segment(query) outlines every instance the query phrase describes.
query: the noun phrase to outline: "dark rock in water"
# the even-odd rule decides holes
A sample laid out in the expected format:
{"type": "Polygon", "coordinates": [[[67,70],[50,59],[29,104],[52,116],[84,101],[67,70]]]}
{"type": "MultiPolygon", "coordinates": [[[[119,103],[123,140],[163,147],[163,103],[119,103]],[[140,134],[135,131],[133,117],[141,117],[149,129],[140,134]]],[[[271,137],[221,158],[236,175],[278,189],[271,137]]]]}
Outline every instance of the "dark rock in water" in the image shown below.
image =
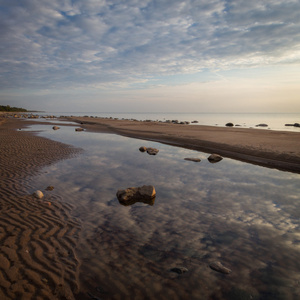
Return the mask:
{"type": "Polygon", "coordinates": [[[235,125],[233,123],[229,122],[228,124],[227,122],[225,126],[229,127],[233,127],[235,125]]]}
{"type": "Polygon", "coordinates": [[[184,158],[184,160],[196,162],[200,162],[202,160],[198,158],[184,158]]]}
{"type": "Polygon", "coordinates": [[[211,154],[208,158],[209,162],[211,163],[215,163],[220,161],[224,158],[220,155],[218,154],[211,154]]]}
{"type": "Polygon", "coordinates": [[[262,124],[257,124],[256,127],[268,127],[268,124],[260,123],[262,124]]]}
{"type": "Polygon", "coordinates": [[[57,126],[53,126],[52,128],[53,130],[57,130],[61,128],[57,126]]]}
{"type": "Polygon", "coordinates": [[[291,126],[296,127],[300,127],[300,124],[299,123],[296,123],[292,124],[285,124],[285,126],[291,126]]]}
{"type": "Polygon", "coordinates": [[[211,269],[224,274],[230,274],[232,271],[228,268],[222,265],[224,264],[220,263],[222,262],[216,261],[209,264],[209,265],[211,269]]]}
{"type": "Polygon", "coordinates": [[[82,128],[75,128],[75,131],[84,131],[84,129],[82,128]]]}
{"type": "Polygon", "coordinates": [[[145,146],[141,146],[139,149],[140,152],[144,152],[148,150],[147,149],[145,146]]]}
{"type": "Polygon", "coordinates": [[[155,198],[156,196],[156,192],[154,186],[149,185],[149,186],[143,185],[145,186],[139,187],[131,187],[124,190],[118,190],[116,194],[120,204],[124,205],[126,206],[135,204],[136,202],[140,202],[145,203],[150,205],[154,205],[155,198]]]}
{"type": "Polygon", "coordinates": [[[55,188],[53,186],[49,186],[45,189],[48,191],[51,191],[55,188]]]}
{"type": "Polygon", "coordinates": [[[146,150],[149,155],[155,155],[160,151],[158,149],[149,147],[150,148],[146,148],[148,149],[146,150]]]}
{"type": "Polygon", "coordinates": [[[190,123],[199,123],[199,122],[195,120],[190,123]]]}
{"type": "Polygon", "coordinates": [[[184,267],[175,267],[169,270],[172,272],[174,272],[178,274],[182,274],[188,272],[188,269],[184,267]]]}

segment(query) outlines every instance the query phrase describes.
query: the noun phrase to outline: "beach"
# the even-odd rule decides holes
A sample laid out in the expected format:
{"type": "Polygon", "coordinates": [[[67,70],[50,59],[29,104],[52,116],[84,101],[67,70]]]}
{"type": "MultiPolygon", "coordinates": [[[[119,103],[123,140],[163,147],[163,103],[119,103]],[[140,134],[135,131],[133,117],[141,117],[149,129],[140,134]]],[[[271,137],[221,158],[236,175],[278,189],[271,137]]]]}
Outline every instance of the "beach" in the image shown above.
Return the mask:
{"type": "MultiPolygon", "coordinates": [[[[169,237],[171,245],[177,242],[177,237],[173,235],[167,236],[163,230],[164,240],[155,230],[151,244],[146,244],[147,229],[143,234],[145,241],[135,236],[135,231],[128,232],[125,224],[130,224],[124,215],[124,220],[110,213],[106,224],[97,214],[93,217],[103,223],[92,229],[92,235],[82,238],[83,220],[74,217],[73,205],[66,200],[63,194],[46,188],[52,185],[50,181],[42,187],[33,185],[29,178],[39,175],[42,168],[66,159],[79,156],[81,149],[41,137],[32,132],[23,131],[24,126],[44,122],[9,118],[0,120],[1,179],[0,184],[1,209],[0,294],[1,299],[91,299],[87,292],[92,290],[101,279],[103,289],[111,293],[115,290],[119,293],[114,296],[97,291],[106,299],[118,299],[119,295],[126,295],[131,288],[136,293],[132,286],[127,290],[126,283],[129,277],[142,294],[144,282],[137,278],[132,270],[138,269],[145,278],[153,280],[154,288],[147,286],[147,294],[156,297],[161,294],[163,288],[169,287],[174,291],[179,283],[174,280],[174,276],[163,272],[153,261],[160,260],[165,269],[175,261],[189,263],[197,276],[207,273],[206,264],[200,264],[196,255],[190,260],[187,254],[178,257],[170,249],[166,257],[162,250],[157,250],[169,237]],[[40,200],[31,195],[37,189],[41,189],[45,196],[40,200]],[[140,250],[136,251],[123,245],[131,245],[132,241],[138,245],[140,250]],[[108,264],[103,258],[112,259],[108,264]],[[162,278],[166,283],[166,287],[161,284],[162,278]],[[119,256],[126,258],[119,262],[119,256]],[[80,243],[80,256],[77,251],[80,243]],[[85,257],[85,264],[80,260],[85,257]],[[118,229],[117,223],[123,228],[118,229]],[[118,222],[112,222],[116,217],[118,222]],[[128,271],[125,275],[124,268],[128,271]]],[[[300,173],[299,133],[287,132],[274,132],[269,130],[202,126],[193,126],[155,122],[142,122],[94,118],[66,118],[79,124],[72,126],[72,131],[77,127],[83,127],[85,131],[115,134],[147,141],[155,141],[179,147],[211,153],[217,153],[223,156],[296,173],[300,173]]],[[[197,232],[198,213],[193,210],[192,222],[187,226],[193,226],[193,236],[187,228],[184,235],[190,237],[187,246],[197,232]]],[[[182,282],[183,288],[177,292],[178,300],[189,294],[182,282]]],[[[187,288],[193,280],[197,296],[198,277],[188,279],[187,288]]],[[[135,218],[141,218],[137,224],[148,224],[143,216],[136,215],[135,218]]],[[[178,209],[183,210],[179,220],[184,220],[186,213],[178,202],[178,209]]],[[[126,212],[124,207],[112,206],[115,212],[120,211],[126,212]]],[[[172,218],[164,225],[172,231],[172,218]]],[[[206,224],[216,223],[214,215],[206,224]]],[[[191,250],[182,243],[182,252],[191,250]]],[[[167,292],[160,299],[168,299],[167,292]]],[[[240,276],[235,269],[236,281],[240,276]]],[[[158,225],[165,220],[161,216],[158,225]]],[[[208,284],[214,280],[209,277],[208,284]]],[[[225,248],[230,258],[229,249],[225,248]]],[[[172,200],[174,209],[176,202],[172,200]]],[[[131,299],[129,295],[123,299],[131,299]]],[[[168,290],[169,295],[175,296],[168,290]]],[[[215,252],[208,249],[208,253],[215,252]]],[[[253,207],[249,204],[248,210],[253,207]]],[[[229,284],[224,281],[224,286],[229,284]]]]}
{"type": "Polygon", "coordinates": [[[30,176],[36,175],[42,167],[78,154],[81,150],[22,131],[24,121],[16,119],[0,119],[0,172],[1,176],[0,183],[0,274],[0,299],[74,299],[73,295],[79,291],[79,285],[78,274],[80,265],[76,255],[75,250],[82,226],[79,221],[70,216],[71,205],[61,201],[61,197],[50,191],[46,191],[46,186],[41,190],[45,195],[43,199],[36,199],[32,194],[36,187],[28,185],[27,180],[30,176]]]}
{"type": "Polygon", "coordinates": [[[300,171],[300,132],[275,131],[266,129],[249,128],[229,127],[204,126],[200,125],[195,126],[157,122],[136,121],[130,120],[119,120],[107,118],[73,117],[67,117],[68,120],[79,123],[82,128],[93,131],[110,132],[130,137],[160,142],[175,146],[191,149],[208,153],[216,153],[226,157],[243,161],[271,168],[299,173],[300,171]]]}

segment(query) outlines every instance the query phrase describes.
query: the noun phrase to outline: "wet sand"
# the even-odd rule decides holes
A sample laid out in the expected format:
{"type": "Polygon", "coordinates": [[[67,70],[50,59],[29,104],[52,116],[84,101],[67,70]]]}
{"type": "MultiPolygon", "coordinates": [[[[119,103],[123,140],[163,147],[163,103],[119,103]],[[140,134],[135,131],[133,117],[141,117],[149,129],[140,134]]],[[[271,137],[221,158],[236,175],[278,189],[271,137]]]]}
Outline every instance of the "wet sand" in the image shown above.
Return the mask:
{"type": "Polygon", "coordinates": [[[72,156],[81,150],[37,136],[31,133],[20,130],[25,122],[21,120],[0,118],[0,125],[0,299],[74,299],[74,295],[79,291],[79,271],[80,263],[76,256],[76,248],[81,230],[81,223],[70,215],[72,207],[61,200],[60,196],[56,195],[54,191],[46,191],[46,187],[29,186],[26,179],[33,175],[37,175],[41,167],[72,156]],[[43,199],[36,199],[30,193],[39,188],[45,195],[43,199]]]}
{"type": "Polygon", "coordinates": [[[300,173],[300,132],[274,131],[265,129],[230,127],[222,127],[195,125],[196,126],[157,122],[149,122],[126,120],[120,120],[104,118],[76,117],[69,117],[68,120],[78,122],[82,128],[92,131],[109,132],[118,134],[129,137],[161,142],[167,144],[208,153],[216,153],[226,157],[235,159],[271,168],[298,173],[300,173]]]}

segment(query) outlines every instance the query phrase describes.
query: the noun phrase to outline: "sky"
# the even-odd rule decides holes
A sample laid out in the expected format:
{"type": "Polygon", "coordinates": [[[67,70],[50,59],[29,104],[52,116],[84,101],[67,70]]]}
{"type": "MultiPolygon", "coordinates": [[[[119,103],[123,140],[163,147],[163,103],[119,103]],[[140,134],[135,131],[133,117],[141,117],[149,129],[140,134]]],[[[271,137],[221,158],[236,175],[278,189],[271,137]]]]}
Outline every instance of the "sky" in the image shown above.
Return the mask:
{"type": "Polygon", "coordinates": [[[0,0],[0,104],[22,107],[37,110],[75,112],[272,112],[300,113],[300,0],[292,0],[130,0],[0,0]]]}

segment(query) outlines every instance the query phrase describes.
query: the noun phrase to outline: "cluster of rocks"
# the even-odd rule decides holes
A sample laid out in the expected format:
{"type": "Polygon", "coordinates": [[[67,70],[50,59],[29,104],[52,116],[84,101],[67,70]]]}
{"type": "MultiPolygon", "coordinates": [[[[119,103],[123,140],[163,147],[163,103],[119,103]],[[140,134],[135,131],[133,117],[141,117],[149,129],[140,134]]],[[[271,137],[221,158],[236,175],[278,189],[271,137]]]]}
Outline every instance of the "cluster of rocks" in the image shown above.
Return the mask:
{"type": "MultiPolygon", "coordinates": [[[[214,261],[209,264],[209,267],[213,270],[220,273],[228,275],[229,274],[233,271],[232,270],[226,267],[219,261],[214,261]]],[[[172,272],[176,273],[180,275],[185,273],[189,271],[188,270],[186,267],[179,266],[170,269],[170,272],[172,272]]]]}
{"type": "MultiPolygon", "coordinates": [[[[224,158],[221,155],[217,154],[212,154],[207,158],[210,163],[215,163],[220,161],[224,158]]],[[[202,160],[198,158],[184,158],[184,160],[196,162],[200,162],[202,160]]]]}
{"type": "Polygon", "coordinates": [[[146,152],[150,155],[156,155],[159,151],[159,150],[155,148],[149,147],[148,148],[144,146],[141,146],[139,149],[140,152],[146,152]]]}

